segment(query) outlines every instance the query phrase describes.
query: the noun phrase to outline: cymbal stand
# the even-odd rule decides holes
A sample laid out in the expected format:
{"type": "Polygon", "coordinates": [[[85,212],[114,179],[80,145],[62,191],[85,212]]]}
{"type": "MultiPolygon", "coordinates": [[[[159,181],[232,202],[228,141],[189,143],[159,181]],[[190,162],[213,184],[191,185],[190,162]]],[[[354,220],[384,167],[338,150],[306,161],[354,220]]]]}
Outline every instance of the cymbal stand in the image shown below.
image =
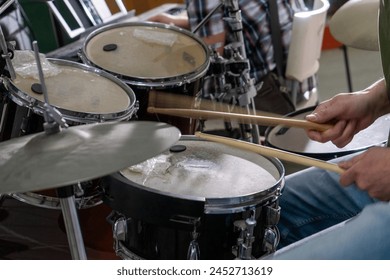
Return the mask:
{"type": "Polygon", "coordinates": [[[87,258],[84,244],[76,208],[76,202],[74,194],[74,190],[73,186],[68,186],[66,187],[61,187],[57,189],[57,194],[59,199],[62,212],[64,220],[65,227],[70,248],[72,259],[77,260],[86,260],[87,258]]]}
{"type": "MultiPolygon", "coordinates": [[[[79,260],[83,260],[87,259],[82,235],[77,212],[73,186],[65,186],[57,189],[64,221],[72,259],[79,260]]],[[[40,60],[38,46],[36,41],[33,42],[33,47],[37,64],[41,89],[44,96],[45,103],[44,105],[45,109],[44,116],[45,121],[44,124],[44,129],[45,133],[50,134],[60,133],[62,127],[68,127],[60,112],[50,105],[46,88],[42,66],[40,60]]]]}

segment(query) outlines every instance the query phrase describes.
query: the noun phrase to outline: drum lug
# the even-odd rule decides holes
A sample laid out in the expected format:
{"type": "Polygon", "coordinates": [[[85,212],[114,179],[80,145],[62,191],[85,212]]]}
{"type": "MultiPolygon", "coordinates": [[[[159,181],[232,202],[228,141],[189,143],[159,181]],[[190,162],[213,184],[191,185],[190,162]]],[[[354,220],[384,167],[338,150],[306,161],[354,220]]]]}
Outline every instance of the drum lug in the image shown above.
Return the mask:
{"type": "Polygon", "coordinates": [[[139,102],[139,100],[136,100],[134,104],[134,107],[132,108],[130,116],[137,116],[137,113],[140,107],[139,102]]]}
{"type": "Polygon", "coordinates": [[[187,260],[199,260],[200,258],[200,248],[197,239],[199,235],[197,231],[197,227],[198,227],[200,223],[200,219],[199,217],[195,218],[196,217],[183,216],[177,215],[179,216],[175,216],[175,218],[171,218],[171,221],[173,221],[184,224],[192,224],[193,226],[193,231],[191,232],[192,240],[189,245],[187,252],[187,260]]]}
{"type": "Polygon", "coordinates": [[[263,250],[269,253],[275,252],[277,246],[279,242],[280,236],[279,232],[276,226],[279,221],[280,217],[280,212],[281,208],[280,207],[276,202],[275,205],[271,206],[270,205],[265,207],[266,215],[266,227],[264,232],[263,243],[263,250]]]}
{"type": "Polygon", "coordinates": [[[234,226],[240,230],[240,235],[237,240],[237,250],[236,255],[237,259],[247,260],[252,259],[252,245],[255,240],[254,234],[254,229],[257,223],[255,217],[255,210],[252,210],[251,216],[245,220],[246,221],[241,220],[234,222],[234,226]]]}
{"type": "Polygon", "coordinates": [[[137,118],[138,120],[138,116],[137,113],[140,107],[139,102],[139,100],[136,100],[134,106],[134,108],[132,114],[136,120],[137,118]]]}
{"type": "Polygon", "coordinates": [[[199,260],[200,258],[200,250],[199,245],[197,241],[197,237],[199,236],[199,233],[196,232],[196,227],[194,227],[194,231],[192,232],[192,236],[193,240],[190,242],[187,254],[187,260],[199,260]]]}
{"type": "Polygon", "coordinates": [[[114,239],[120,241],[124,241],[126,240],[127,226],[127,222],[125,218],[124,217],[120,217],[114,222],[113,229],[113,235],[114,239]]]}
{"type": "Polygon", "coordinates": [[[78,183],[74,185],[74,192],[76,197],[80,197],[84,195],[84,191],[80,183],[78,183]]]}
{"type": "Polygon", "coordinates": [[[127,236],[127,223],[131,218],[127,219],[121,214],[113,210],[107,217],[107,221],[112,225],[113,231],[113,240],[114,242],[113,247],[116,255],[125,260],[139,260],[143,259],[138,255],[127,249],[125,244],[127,236]]]}
{"type": "Polygon", "coordinates": [[[271,226],[276,226],[279,221],[280,217],[280,213],[281,209],[280,206],[276,205],[274,206],[266,206],[266,225],[271,226]]]}
{"type": "Polygon", "coordinates": [[[268,254],[276,251],[276,248],[279,242],[279,232],[277,228],[275,227],[269,227],[265,229],[263,241],[263,250],[267,252],[268,254]]]}
{"type": "MultiPolygon", "coordinates": [[[[127,228],[127,223],[126,218],[121,216],[122,217],[117,218],[113,223],[113,233],[114,245],[114,249],[117,255],[122,257],[123,255],[123,249],[121,245],[122,244],[121,242],[126,240],[127,228]]],[[[112,216],[112,214],[110,218],[114,218],[112,216]]]]}

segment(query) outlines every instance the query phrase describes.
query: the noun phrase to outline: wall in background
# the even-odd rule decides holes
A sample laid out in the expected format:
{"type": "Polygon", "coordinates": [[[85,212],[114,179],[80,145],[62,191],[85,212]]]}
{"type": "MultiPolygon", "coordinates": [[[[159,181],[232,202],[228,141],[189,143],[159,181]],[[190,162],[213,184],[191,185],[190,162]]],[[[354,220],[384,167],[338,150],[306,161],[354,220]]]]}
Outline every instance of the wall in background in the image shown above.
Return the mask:
{"type": "MultiPolygon", "coordinates": [[[[46,53],[52,51],[73,41],[74,39],[69,38],[49,12],[48,6],[44,1],[36,0],[18,0],[19,3],[25,17],[24,21],[31,31],[31,40],[35,40],[38,42],[39,48],[42,53],[46,53]]],[[[166,3],[184,3],[184,0],[169,0],[171,1],[163,0],[123,0],[123,3],[128,10],[135,10],[137,15],[139,14],[166,3]]],[[[77,24],[67,12],[62,0],[55,0],[56,4],[61,11],[62,16],[64,17],[69,25],[74,28],[78,26],[77,24]]],[[[120,11],[115,0],[105,0],[112,13],[116,13],[120,11]]],[[[70,2],[76,2],[79,0],[70,0],[70,2]]]]}

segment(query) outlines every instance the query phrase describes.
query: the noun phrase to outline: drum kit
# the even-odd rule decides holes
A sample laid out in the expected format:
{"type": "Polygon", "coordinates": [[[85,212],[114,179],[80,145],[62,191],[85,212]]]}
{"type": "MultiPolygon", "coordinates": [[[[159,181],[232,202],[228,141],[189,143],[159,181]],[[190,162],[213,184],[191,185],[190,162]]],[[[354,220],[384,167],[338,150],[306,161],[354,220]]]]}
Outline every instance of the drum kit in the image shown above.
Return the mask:
{"type": "Polygon", "coordinates": [[[1,78],[2,84],[0,163],[1,195],[6,195],[39,207],[58,209],[62,211],[72,259],[87,259],[77,210],[94,206],[102,202],[111,207],[114,214],[110,215],[113,227],[116,254],[124,258],[181,258],[185,259],[232,258],[250,259],[275,250],[278,240],[276,225],[279,215],[278,199],[283,183],[284,170],[279,161],[234,148],[228,149],[191,136],[179,138],[181,134],[193,134],[192,125],[187,118],[182,118],[192,129],[181,129],[176,116],[173,125],[163,121],[163,115],[157,119],[149,118],[145,105],[150,91],[175,93],[195,98],[199,95],[203,77],[210,66],[209,49],[201,40],[188,31],[163,24],[143,22],[112,24],[96,30],[88,36],[79,54],[83,63],[47,58],[39,52],[36,41],[33,51],[17,51],[1,36],[4,65],[1,78]],[[90,185],[99,180],[98,193],[100,200],[85,205],[90,185]],[[246,187],[242,189],[233,187],[241,183],[233,171],[237,171],[237,166],[242,166],[246,187]],[[136,164],[142,164],[143,178],[137,181],[136,164]],[[178,241],[166,240],[166,235],[178,237],[178,241]],[[53,189],[54,198],[45,194],[53,189]]]}
{"type": "MultiPolygon", "coordinates": [[[[109,218],[112,225],[115,254],[124,259],[254,259],[275,251],[279,237],[277,226],[280,215],[278,200],[284,185],[284,167],[277,158],[194,136],[193,116],[167,114],[156,112],[148,113],[149,94],[153,92],[161,96],[167,92],[195,100],[200,94],[202,81],[210,66],[210,55],[208,47],[192,33],[177,27],[148,22],[111,24],[96,30],[88,36],[80,53],[82,63],[46,58],[40,54],[35,41],[33,51],[17,51],[11,48],[2,34],[0,40],[4,63],[2,74],[2,99],[0,131],[0,195],[9,195],[24,202],[42,207],[62,209],[72,259],[87,259],[76,208],[92,207],[100,203],[108,205],[113,211],[109,218]],[[84,204],[92,183],[95,179],[99,180],[98,199],[91,204],[84,204]],[[58,198],[41,197],[39,191],[55,190],[58,198]],[[162,115],[176,116],[165,120],[162,115]]],[[[271,130],[269,144],[276,146],[273,134],[279,135],[281,128],[276,128],[276,134],[271,130]]],[[[291,121],[290,126],[306,126],[306,121],[291,121]]],[[[378,138],[369,146],[383,142],[378,138]]]]}

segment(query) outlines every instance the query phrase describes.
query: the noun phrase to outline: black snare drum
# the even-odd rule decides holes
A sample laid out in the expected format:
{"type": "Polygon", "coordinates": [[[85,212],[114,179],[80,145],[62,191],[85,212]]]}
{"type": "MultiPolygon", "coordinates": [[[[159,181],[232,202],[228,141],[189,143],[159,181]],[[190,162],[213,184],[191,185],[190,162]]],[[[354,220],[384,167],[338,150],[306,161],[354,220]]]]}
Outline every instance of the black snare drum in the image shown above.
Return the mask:
{"type": "Polygon", "coordinates": [[[117,254],[125,259],[226,259],[259,257],[275,249],[279,237],[275,227],[279,217],[278,199],[284,183],[284,168],[278,160],[266,158],[254,153],[248,152],[185,135],[171,150],[137,165],[128,168],[103,179],[105,194],[103,200],[116,212],[113,220],[117,254]],[[251,245],[245,248],[245,244],[251,245]]]}

